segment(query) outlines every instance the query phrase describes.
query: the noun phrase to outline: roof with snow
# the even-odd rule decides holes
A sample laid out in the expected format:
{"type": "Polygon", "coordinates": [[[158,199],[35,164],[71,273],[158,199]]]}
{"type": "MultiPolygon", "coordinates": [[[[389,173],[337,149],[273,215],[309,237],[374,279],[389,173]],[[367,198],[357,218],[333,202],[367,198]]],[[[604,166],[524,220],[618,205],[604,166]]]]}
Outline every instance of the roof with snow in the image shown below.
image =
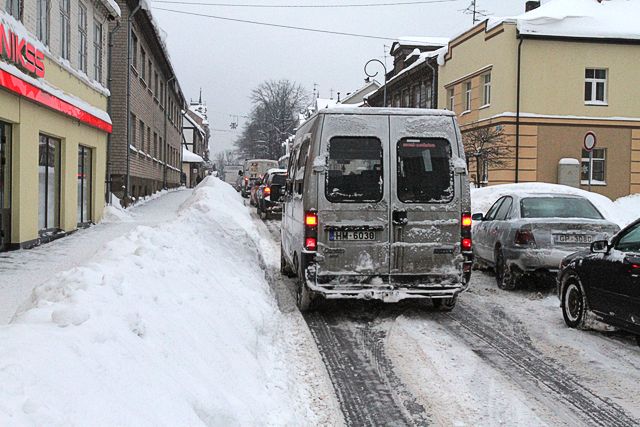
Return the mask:
{"type": "Polygon", "coordinates": [[[188,150],[187,148],[183,147],[183,153],[182,151],[183,157],[182,162],[185,163],[199,163],[204,162],[203,158],[200,156],[188,150]]]}
{"type": "MultiPolygon", "coordinates": [[[[393,55],[397,47],[404,46],[413,46],[427,48],[439,48],[444,46],[448,44],[450,38],[442,37],[435,37],[413,36],[407,36],[403,37],[399,37],[392,45],[389,53],[393,55]]],[[[433,50],[431,49],[424,49],[427,50],[433,50]]]]}
{"type": "MultiPolygon", "coordinates": [[[[202,127],[187,113],[189,112],[184,112],[183,116],[193,127],[194,128],[204,137],[206,134],[202,127]]],[[[183,125],[184,128],[188,128],[191,126],[185,126],[183,125]]]]}
{"type": "Polygon", "coordinates": [[[536,9],[514,17],[490,18],[486,29],[492,28],[504,22],[516,23],[519,33],[528,36],[610,39],[640,40],[640,5],[637,0],[551,0],[536,9]]]}

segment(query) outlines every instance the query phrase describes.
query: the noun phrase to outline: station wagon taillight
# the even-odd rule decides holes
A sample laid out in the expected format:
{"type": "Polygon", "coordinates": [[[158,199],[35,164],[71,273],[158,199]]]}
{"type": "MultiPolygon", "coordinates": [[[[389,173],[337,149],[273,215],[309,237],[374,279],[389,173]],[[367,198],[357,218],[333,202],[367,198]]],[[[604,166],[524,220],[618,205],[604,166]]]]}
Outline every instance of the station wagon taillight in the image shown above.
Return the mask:
{"type": "Polygon", "coordinates": [[[271,190],[271,188],[267,186],[267,187],[264,188],[263,191],[264,196],[270,196],[271,190]]]}
{"type": "Polygon", "coordinates": [[[463,213],[461,217],[461,250],[464,252],[470,252],[472,249],[472,241],[471,234],[472,218],[470,213],[463,213]]]}
{"type": "Polygon", "coordinates": [[[313,211],[306,211],[304,218],[305,240],[304,245],[305,249],[309,251],[316,251],[317,247],[317,241],[318,219],[317,212],[313,211]]]}

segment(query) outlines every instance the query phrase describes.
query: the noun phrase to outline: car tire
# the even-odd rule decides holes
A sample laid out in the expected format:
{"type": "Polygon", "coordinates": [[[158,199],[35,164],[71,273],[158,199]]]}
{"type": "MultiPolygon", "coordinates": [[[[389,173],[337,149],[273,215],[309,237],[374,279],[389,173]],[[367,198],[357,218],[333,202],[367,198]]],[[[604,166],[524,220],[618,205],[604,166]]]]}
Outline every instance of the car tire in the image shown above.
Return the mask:
{"type": "Polygon", "coordinates": [[[495,259],[495,276],[497,284],[500,289],[507,290],[514,290],[517,286],[517,282],[515,278],[512,274],[511,270],[507,264],[503,253],[501,249],[497,249],[495,259]]]}
{"type": "Polygon", "coordinates": [[[564,321],[569,328],[584,329],[588,307],[587,300],[578,276],[574,274],[567,274],[562,279],[562,288],[561,305],[564,321]]]}
{"type": "Polygon", "coordinates": [[[308,287],[301,267],[297,265],[296,296],[296,304],[300,312],[304,313],[312,310],[313,304],[313,295],[311,291],[308,287]]]}
{"type": "Polygon", "coordinates": [[[445,312],[449,312],[453,310],[456,304],[457,300],[457,296],[449,298],[436,298],[432,299],[433,306],[436,310],[445,312]]]}

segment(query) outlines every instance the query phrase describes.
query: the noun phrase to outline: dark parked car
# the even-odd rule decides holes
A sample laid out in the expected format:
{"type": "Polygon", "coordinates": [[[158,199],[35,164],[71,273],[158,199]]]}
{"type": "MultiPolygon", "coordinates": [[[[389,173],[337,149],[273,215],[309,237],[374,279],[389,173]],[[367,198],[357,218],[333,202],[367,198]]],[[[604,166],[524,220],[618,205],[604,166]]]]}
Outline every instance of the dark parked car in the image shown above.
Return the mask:
{"type": "Polygon", "coordinates": [[[558,277],[558,292],[565,322],[571,328],[584,328],[588,314],[593,314],[599,320],[635,334],[640,346],[640,218],[610,239],[592,242],[590,250],[576,253],[566,257],[562,260],[558,277]]]}
{"type": "Polygon", "coordinates": [[[261,219],[265,219],[271,216],[282,215],[282,203],[278,200],[280,199],[281,191],[284,187],[286,182],[286,170],[282,169],[270,169],[265,175],[260,186],[256,192],[256,202],[257,212],[261,219]]]}
{"type": "Polygon", "coordinates": [[[617,225],[605,219],[593,204],[586,198],[574,195],[558,193],[552,194],[529,192],[514,192],[498,199],[485,215],[477,214],[472,217],[476,222],[473,228],[474,255],[477,264],[494,267],[498,286],[502,289],[511,290],[516,288],[521,278],[526,275],[548,276],[552,279],[556,277],[560,262],[565,256],[588,248],[593,241],[607,239],[620,230],[617,225]]]}

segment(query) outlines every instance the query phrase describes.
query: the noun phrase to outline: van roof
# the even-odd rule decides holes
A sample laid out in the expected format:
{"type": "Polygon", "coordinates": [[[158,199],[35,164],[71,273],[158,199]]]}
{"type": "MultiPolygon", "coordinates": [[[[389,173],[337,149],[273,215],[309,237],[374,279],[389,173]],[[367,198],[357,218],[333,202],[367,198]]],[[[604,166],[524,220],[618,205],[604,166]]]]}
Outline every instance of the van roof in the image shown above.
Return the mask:
{"type": "Polygon", "coordinates": [[[449,110],[433,109],[409,108],[397,108],[363,107],[341,107],[339,108],[328,108],[319,110],[316,114],[355,115],[400,115],[404,116],[408,115],[413,116],[449,116],[454,117],[455,113],[449,110]]]}

